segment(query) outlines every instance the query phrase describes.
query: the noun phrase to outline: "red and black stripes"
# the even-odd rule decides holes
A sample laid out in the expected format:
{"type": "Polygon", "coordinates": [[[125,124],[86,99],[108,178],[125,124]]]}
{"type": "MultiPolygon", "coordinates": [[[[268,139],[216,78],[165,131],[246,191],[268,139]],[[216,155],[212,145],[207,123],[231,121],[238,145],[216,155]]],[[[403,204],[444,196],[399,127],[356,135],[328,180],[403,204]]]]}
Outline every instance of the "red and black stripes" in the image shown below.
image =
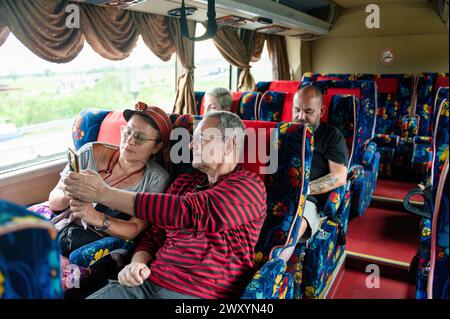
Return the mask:
{"type": "Polygon", "coordinates": [[[253,273],[254,249],[266,215],[266,189],[260,178],[255,173],[239,168],[222,178],[213,186],[203,191],[196,191],[196,186],[204,180],[204,174],[182,175],[170,186],[166,194],[138,194],[135,203],[135,211],[137,217],[150,221],[153,225],[141,239],[137,247],[137,251],[150,249],[151,254],[157,253],[151,265],[152,274],[149,279],[161,286],[178,292],[203,298],[238,298],[253,273]],[[159,245],[159,251],[154,249],[159,245]],[[155,235],[156,230],[161,233],[155,235]],[[165,238],[164,243],[160,242],[165,238]]]}

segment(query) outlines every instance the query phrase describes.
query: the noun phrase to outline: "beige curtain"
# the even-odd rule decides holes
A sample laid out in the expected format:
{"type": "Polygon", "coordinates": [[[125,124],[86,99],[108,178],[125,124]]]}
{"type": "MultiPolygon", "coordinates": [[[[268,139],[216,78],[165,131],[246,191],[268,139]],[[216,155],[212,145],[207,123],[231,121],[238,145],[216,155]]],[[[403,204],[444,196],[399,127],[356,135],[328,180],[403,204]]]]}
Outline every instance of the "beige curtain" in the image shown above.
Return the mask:
{"type": "Polygon", "coordinates": [[[9,29],[7,27],[0,24],[0,47],[4,44],[8,37],[10,33],[9,29]]]}
{"type": "Polygon", "coordinates": [[[33,1],[21,0],[0,0],[0,19],[18,39],[34,53],[38,56],[48,61],[62,63],[68,62],[74,59],[79,53],[82,50],[85,38],[79,29],[66,27],[66,18],[67,14],[65,10],[66,1],[52,0],[33,1]]]}
{"type": "Polygon", "coordinates": [[[136,45],[139,36],[131,11],[80,4],[80,23],[81,29],[85,36],[87,41],[96,52],[106,59],[115,60],[122,60],[129,56],[136,45]]]}
{"type": "Polygon", "coordinates": [[[234,28],[225,27],[223,28],[219,28],[216,35],[213,39],[215,45],[221,54],[227,61],[229,63],[236,67],[240,68],[241,70],[238,82],[238,89],[241,91],[253,91],[255,84],[254,79],[250,72],[250,62],[251,58],[248,53],[247,49],[239,37],[238,30],[234,28]]]}
{"type": "Polygon", "coordinates": [[[169,18],[164,16],[132,11],[134,23],[140,35],[142,35],[143,39],[147,46],[153,53],[163,61],[169,61],[175,52],[175,45],[170,31],[169,18]]]}
{"type": "Polygon", "coordinates": [[[286,38],[282,36],[274,35],[267,35],[267,45],[269,53],[269,56],[272,62],[272,66],[273,80],[291,80],[287,50],[286,38]]]}
{"type": "MultiPolygon", "coordinates": [[[[197,114],[195,105],[194,90],[194,42],[182,36],[181,31],[180,20],[173,17],[170,21],[170,28],[173,40],[175,44],[175,48],[178,59],[184,70],[182,75],[178,79],[177,92],[176,99],[173,111],[174,113],[183,114],[197,114]]],[[[192,21],[188,21],[188,26],[191,34],[195,34],[196,23],[192,21]]]]}

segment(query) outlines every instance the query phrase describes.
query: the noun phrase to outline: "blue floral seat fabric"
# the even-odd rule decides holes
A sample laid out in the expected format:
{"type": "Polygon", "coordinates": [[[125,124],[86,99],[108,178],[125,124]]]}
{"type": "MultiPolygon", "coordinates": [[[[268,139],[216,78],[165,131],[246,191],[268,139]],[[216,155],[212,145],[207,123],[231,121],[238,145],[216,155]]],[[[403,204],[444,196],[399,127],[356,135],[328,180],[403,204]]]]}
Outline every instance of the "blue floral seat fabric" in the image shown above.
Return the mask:
{"type": "Polygon", "coordinates": [[[262,229],[259,240],[255,249],[256,257],[256,263],[258,270],[241,297],[245,299],[302,298],[302,258],[305,251],[296,248],[288,261],[283,260],[280,255],[285,249],[295,247],[298,240],[298,232],[300,228],[307,190],[312,157],[312,150],[313,140],[311,127],[296,123],[282,123],[277,124],[276,131],[277,135],[275,140],[278,150],[278,169],[276,173],[267,177],[268,208],[268,214],[262,229]]]}
{"type": "MultiPolygon", "coordinates": [[[[437,290],[435,295],[433,290],[433,296],[437,298],[443,298],[446,290],[448,299],[448,285],[444,290],[441,284],[445,282],[445,277],[448,284],[448,205],[448,191],[442,193],[439,202],[444,210],[439,215],[435,222],[434,228],[431,219],[423,218],[421,225],[421,230],[420,245],[414,258],[417,264],[416,273],[416,299],[424,299],[428,298],[430,291],[427,292],[431,256],[432,236],[435,237],[436,248],[433,253],[435,256],[436,268],[441,269],[441,265],[446,265],[447,269],[446,278],[444,273],[440,270],[436,277],[439,282],[434,286],[437,290]]],[[[449,124],[449,107],[448,100],[444,100],[441,104],[438,113],[435,130],[433,138],[433,157],[432,166],[429,172],[432,189],[433,198],[430,202],[425,200],[425,208],[431,210],[435,215],[436,211],[435,206],[438,195],[438,184],[444,182],[441,178],[442,171],[448,158],[449,146],[449,134],[448,130],[449,124]]],[[[448,184],[448,175],[445,179],[445,184],[448,184]]]]}
{"type": "Polygon", "coordinates": [[[432,136],[433,133],[432,120],[434,112],[433,109],[435,102],[436,96],[439,88],[439,84],[443,79],[448,78],[448,74],[440,73],[421,73],[418,77],[417,90],[417,99],[415,107],[414,113],[420,116],[419,136],[432,136]]]}
{"type": "Polygon", "coordinates": [[[287,94],[282,92],[277,92],[267,91],[262,97],[259,106],[259,116],[258,120],[262,121],[279,122],[281,121],[281,116],[283,112],[283,108],[287,94]]]}
{"type": "Polygon", "coordinates": [[[377,113],[376,134],[393,135],[401,135],[402,121],[403,117],[409,114],[408,108],[410,107],[413,91],[413,76],[410,74],[384,74],[380,75],[366,74],[361,74],[356,76],[356,80],[364,80],[375,81],[377,84],[377,104],[378,102],[377,113]]]}
{"type": "Polygon", "coordinates": [[[73,140],[76,150],[80,148],[85,144],[97,140],[101,124],[105,118],[111,111],[106,110],[90,109],[85,109],[78,114],[74,122],[72,130],[72,136],[73,140]]]}
{"type": "Polygon", "coordinates": [[[353,74],[331,74],[333,73],[325,74],[307,72],[303,75],[302,80],[302,84],[310,84],[315,81],[334,80],[353,80],[354,76],[353,74]]]}
{"type": "Polygon", "coordinates": [[[434,139],[435,152],[433,167],[432,187],[433,191],[433,214],[431,237],[431,259],[430,276],[428,285],[427,296],[434,299],[449,299],[449,196],[448,178],[449,160],[449,100],[444,100],[441,104],[434,139]]]}
{"type": "Polygon", "coordinates": [[[325,81],[318,81],[310,83],[302,83],[302,87],[312,85],[318,88],[325,95],[329,94],[330,91],[336,91],[332,94],[351,94],[359,97],[358,104],[359,103],[357,124],[356,141],[357,145],[362,146],[355,150],[353,155],[355,164],[360,164],[365,151],[363,147],[367,141],[373,137],[375,126],[376,102],[376,92],[375,83],[370,81],[354,81],[344,80],[338,81],[329,80],[325,81]]]}
{"type": "Polygon", "coordinates": [[[57,239],[57,232],[53,225],[39,216],[29,212],[24,208],[8,202],[0,200],[0,299],[20,298],[33,299],[63,298],[63,293],[60,276],[60,245],[57,239]]]}
{"type": "Polygon", "coordinates": [[[247,92],[242,95],[242,97],[240,103],[239,111],[238,113],[239,117],[243,120],[256,120],[257,118],[257,111],[261,94],[260,92],[247,92]]]}

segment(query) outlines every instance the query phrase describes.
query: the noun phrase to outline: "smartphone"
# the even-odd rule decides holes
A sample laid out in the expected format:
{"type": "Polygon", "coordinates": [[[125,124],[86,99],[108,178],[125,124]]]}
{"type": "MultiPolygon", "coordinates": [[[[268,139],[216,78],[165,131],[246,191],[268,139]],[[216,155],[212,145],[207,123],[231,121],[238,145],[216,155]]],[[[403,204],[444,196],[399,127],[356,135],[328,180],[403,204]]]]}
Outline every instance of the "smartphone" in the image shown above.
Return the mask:
{"type": "Polygon", "coordinates": [[[68,148],[68,158],[69,164],[71,171],[77,172],[78,174],[79,170],[79,166],[78,155],[75,151],[70,148],[68,148]]]}

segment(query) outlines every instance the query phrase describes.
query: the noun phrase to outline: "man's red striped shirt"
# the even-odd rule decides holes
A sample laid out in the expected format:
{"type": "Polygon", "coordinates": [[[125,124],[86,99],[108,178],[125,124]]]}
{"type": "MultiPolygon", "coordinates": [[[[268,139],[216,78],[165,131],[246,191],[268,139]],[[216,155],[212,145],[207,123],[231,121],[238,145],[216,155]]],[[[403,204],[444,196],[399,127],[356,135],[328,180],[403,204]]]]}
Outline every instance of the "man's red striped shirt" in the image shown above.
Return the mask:
{"type": "Polygon", "coordinates": [[[254,251],[266,214],[266,189],[260,177],[254,173],[238,167],[231,173],[222,177],[212,186],[201,191],[198,185],[205,181],[205,174],[181,174],[169,188],[166,194],[137,194],[135,202],[135,212],[137,217],[149,221],[153,226],[144,233],[138,243],[136,251],[148,251],[154,258],[150,265],[151,273],[149,279],[156,284],[170,290],[185,294],[202,298],[239,298],[246,285],[254,273],[254,251]]]}

